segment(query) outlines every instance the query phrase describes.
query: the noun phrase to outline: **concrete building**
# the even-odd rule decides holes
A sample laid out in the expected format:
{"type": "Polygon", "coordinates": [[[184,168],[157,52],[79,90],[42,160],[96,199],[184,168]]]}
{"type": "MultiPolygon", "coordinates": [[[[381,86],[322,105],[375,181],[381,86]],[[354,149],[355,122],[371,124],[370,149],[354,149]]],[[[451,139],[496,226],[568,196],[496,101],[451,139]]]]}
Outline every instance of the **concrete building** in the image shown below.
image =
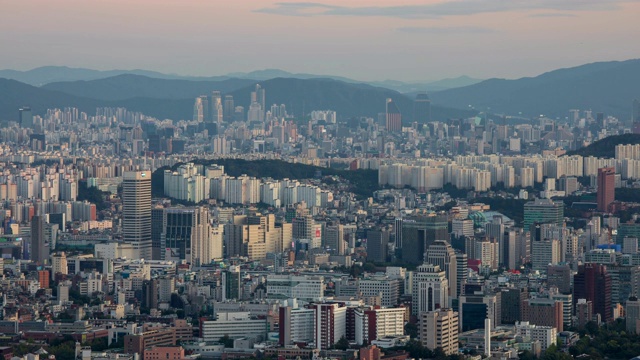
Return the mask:
{"type": "Polygon", "coordinates": [[[124,241],[133,245],[136,258],[143,259],[152,259],[151,218],[151,171],[139,171],[135,172],[125,172],[123,176],[122,189],[122,232],[124,241]]]}
{"type": "Polygon", "coordinates": [[[441,309],[433,311],[420,313],[419,338],[423,346],[433,350],[440,348],[448,355],[456,354],[458,351],[458,313],[450,309],[441,309]]]}

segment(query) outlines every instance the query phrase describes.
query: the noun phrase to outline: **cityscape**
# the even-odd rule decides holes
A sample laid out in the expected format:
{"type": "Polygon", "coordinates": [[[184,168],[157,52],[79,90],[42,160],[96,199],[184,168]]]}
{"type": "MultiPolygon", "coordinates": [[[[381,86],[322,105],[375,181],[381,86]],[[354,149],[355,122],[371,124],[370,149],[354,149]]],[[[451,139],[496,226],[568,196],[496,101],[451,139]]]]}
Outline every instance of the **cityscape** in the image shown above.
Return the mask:
{"type": "MultiPolygon", "coordinates": [[[[0,35],[0,46],[11,51],[0,65],[0,147],[0,352],[6,360],[194,360],[198,359],[491,360],[559,360],[640,359],[640,62],[627,52],[595,53],[600,45],[640,28],[625,21],[640,7],[629,2],[524,4],[459,0],[391,2],[386,1],[239,3],[170,0],[142,15],[138,4],[98,2],[94,6],[63,0],[58,8],[45,1],[27,0],[22,4],[5,4],[12,15],[34,10],[34,31],[16,35],[28,43],[38,33],[45,41],[33,52],[0,35]],[[567,62],[559,39],[549,39],[549,49],[537,59],[523,45],[523,60],[498,47],[482,50],[467,42],[469,36],[484,45],[515,38],[507,28],[488,29],[481,20],[506,18],[519,15],[527,38],[541,22],[559,27],[566,42],[584,41],[593,56],[576,55],[567,62]],[[407,61],[415,50],[406,36],[445,43],[452,60],[440,53],[407,61]],[[207,30],[218,42],[224,26],[233,47],[187,51],[207,30]],[[611,22],[611,33],[592,38],[582,25],[600,16],[611,22]],[[215,5],[220,24],[199,23],[200,33],[190,38],[183,33],[215,5]],[[299,50],[263,41],[284,31],[299,50]],[[362,61],[365,47],[398,56],[362,61]],[[372,17],[383,30],[393,20],[393,34],[368,34],[372,17]],[[455,59],[460,43],[475,50],[477,59],[455,59]],[[166,17],[173,10],[173,30],[149,28],[166,17]],[[318,56],[301,37],[316,41],[328,53],[318,56]],[[248,19],[265,19],[248,26],[256,38],[243,37],[248,19]],[[76,14],[95,14],[95,27],[76,14]],[[46,10],[59,27],[47,28],[46,10]],[[423,60],[436,70],[416,71],[423,60]],[[129,40],[121,34],[139,21],[129,40]],[[111,39],[98,49],[92,39],[111,39]],[[148,61],[137,53],[148,44],[148,61]],[[336,27],[317,34],[319,24],[336,27]],[[75,47],[50,47],[58,40],[75,47]],[[469,24],[456,26],[460,16],[469,24]]],[[[1,26],[7,33],[25,28],[12,20],[1,26]]]]}

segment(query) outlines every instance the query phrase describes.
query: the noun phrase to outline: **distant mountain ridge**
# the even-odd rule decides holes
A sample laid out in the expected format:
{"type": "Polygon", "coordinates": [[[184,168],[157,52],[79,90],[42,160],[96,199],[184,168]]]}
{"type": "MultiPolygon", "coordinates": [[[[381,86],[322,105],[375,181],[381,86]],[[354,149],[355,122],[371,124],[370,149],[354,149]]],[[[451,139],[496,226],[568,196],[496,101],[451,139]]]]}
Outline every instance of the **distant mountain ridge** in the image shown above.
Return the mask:
{"type": "Polygon", "coordinates": [[[110,101],[123,100],[138,97],[164,99],[177,99],[194,98],[200,95],[211,95],[211,90],[217,90],[226,93],[254,84],[255,80],[233,78],[216,81],[203,80],[199,81],[176,79],[162,79],[130,74],[123,74],[112,77],[87,81],[83,80],[68,82],[57,82],[46,84],[40,88],[59,91],[77,96],[83,96],[96,99],[110,101]]]}
{"type": "Polygon", "coordinates": [[[82,68],[74,68],[63,66],[45,66],[26,71],[8,70],[0,70],[0,78],[12,79],[35,86],[43,86],[51,83],[77,81],[86,81],[109,78],[120,75],[138,75],[161,79],[203,81],[222,81],[230,79],[249,79],[261,81],[279,77],[286,78],[312,79],[319,78],[329,78],[350,83],[366,83],[376,86],[386,87],[400,92],[407,93],[419,91],[437,91],[459,86],[471,85],[482,80],[463,76],[453,79],[444,79],[432,82],[424,82],[408,83],[394,80],[378,81],[361,81],[339,76],[302,73],[293,73],[278,69],[266,69],[247,72],[239,72],[218,76],[186,76],[139,69],[129,70],[108,70],[104,71],[82,68]]]}
{"type": "Polygon", "coordinates": [[[575,67],[555,70],[537,76],[514,80],[496,79],[489,79],[473,85],[436,92],[430,94],[433,103],[448,107],[465,108],[471,106],[480,111],[537,117],[542,114],[549,117],[566,117],[570,109],[590,110],[616,116],[624,120],[630,117],[632,100],[640,97],[640,59],[593,63],[575,67]]]}
{"type": "MultiPolygon", "coordinates": [[[[236,103],[248,109],[251,92],[254,88],[256,81],[244,79],[226,80],[222,82],[211,82],[163,79],[155,79],[142,76],[120,75],[105,79],[57,83],[42,87],[36,87],[13,80],[0,79],[0,94],[10,94],[0,97],[0,120],[16,120],[18,107],[28,104],[36,114],[42,114],[49,108],[74,107],[93,115],[96,107],[124,107],[132,111],[139,111],[159,119],[192,119],[194,97],[203,94],[210,95],[212,90],[220,90],[221,83],[228,85],[229,90],[221,95],[232,94],[236,103]]],[[[331,109],[337,111],[339,117],[368,116],[377,119],[377,114],[384,111],[386,98],[393,98],[401,109],[404,121],[408,124],[412,119],[413,99],[395,91],[365,84],[349,83],[331,79],[303,79],[278,78],[258,82],[266,89],[266,104],[285,104],[289,110],[299,116],[304,111],[331,109]]],[[[433,106],[432,111],[433,117],[440,120],[471,116],[474,112],[433,106]]]]}

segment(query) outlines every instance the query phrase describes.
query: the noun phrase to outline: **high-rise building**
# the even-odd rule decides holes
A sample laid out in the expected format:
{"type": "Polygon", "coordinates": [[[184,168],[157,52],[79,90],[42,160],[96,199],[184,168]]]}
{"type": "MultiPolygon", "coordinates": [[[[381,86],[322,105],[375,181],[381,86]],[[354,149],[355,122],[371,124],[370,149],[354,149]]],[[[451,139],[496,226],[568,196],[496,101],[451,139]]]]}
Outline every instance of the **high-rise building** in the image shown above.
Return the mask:
{"type": "Polygon", "coordinates": [[[457,273],[457,290],[456,292],[458,297],[463,294],[464,285],[466,284],[468,275],[468,258],[466,253],[462,252],[455,252],[456,259],[457,273]]]}
{"type": "Polygon", "coordinates": [[[538,240],[534,240],[531,245],[531,261],[533,270],[546,271],[548,265],[555,265],[559,263],[561,259],[561,245],[559,240],[555,239],[540,239],[538,240]]]}
{"type": "Polygon", "coordinates": [[[404,219],[402,226],[402,258],[404,262],[412,264],[419,264],[423,263],[425,251],[435,240],[449,240],[448,223],[448,219],[446,215],[437,215],[433,216],[421,216],[411,219],[404,219]]]}
{"type": "Polygon", "coordinates": [[[433,350],[437,348],[441,348],[445,354],[450,355],[454,354],[458,352],[458,313],[446,308],[433,311],[425,312],[421,313],[419,317],[420,322],[419,329],[419,338],[423,346],[433,350]]]}
{"type": "Polygon", "coordinates": [[[205,110],[208,114],[208,101],[207,97],[203,95],[196,98],[194,103],[193,114],[193,121],[202,122],[204,121],[205,117],[205,110]]]}
{"type": "Polygon", "coordinates": [[[593,263],[588,263],[580,266],[578,272],[574,277],[574,288],[573,293],[574,303],[581,299],[585,299],[593,304],[593,314],[599,314],[602,320],[606,322],[613,320],[613,316],[611,300],[611,282],[611,277],[607,270],[606,266],[593,263]]]}
{"type": "Polygon", "coordinates": [[[607,167],[598,169],[597,182],[597,207],[598,211],[604,212],[608,212],[609,206],[615,199],[615,168],[611,167],[607,167]]]}
{"type": "Polygon", "coordinates": [[[437,265],[445,271],[448,282],[449,298],[455,300],[458,296],[458,275],[457,273],[458,269],[455,250],[452,247],[446,240],[437,240],[427,248],[425,262],[431,264],[437,265]]]}
{"type": "Polygon", "coordinates": [[[564,205],[562,201],[555,202],[548,199],[538,199],[528,202],[524,205],[524,231],[531,231],[531,225],[535,223],[552,223],[562,226],[564,219],[564,205]]]}
{"type": "Polygon", "coordinates": [[[225,95],[223,107],[223,121],[229,123],[234,121],[234,114],[235,110],[234,99],[232,95],[225,95]]]}
{"type": "Polygon", "coordinates": [[[501,296],[501,320],[503,324],[514,324],[522,319],[522,304],[528,297],[528,291],[526,287],[521,288],[509,287],[509,288],[500,288],[501,296]]]}
{"type": "Polygon", "coordinates": [[[63,252],[56,254],[51,255],[51,262],[52,268],[51,273],[52,279],[55,279],[56,274],[68,275],[68,264],[66,256],[67,255],[63,252]]]}
{"type": "Polygon", "coordinates": [[[549,265],[547,268],[547,283],[548,287],[556,287],[561,294],[571,294],[571,267],[567,264],[563,264],[559,265],[549,265]]]}
{"type": "Polygon", "coordinates": [[[381,262],[383,263],[387,261],[389,239],[390,237],[390,231],[387,229],[371,229],[366,231],[367,239],[367,260],[375,262],[381,262]]]}
{"type": "Polygon", "coordinates": [[[316,348],[321,350],[330,348],[339,340],[344,336],[346,336],[346,312],[347,308],[342,304],[334,303],[321,303],[310,305],[310,306],[315,309],[314,330],[314,338],[316,348]]]}
{"type": "Polygon", "coordinates": [[[460,296],[459,301],[459,307],[458,311],[459,315],[460,329],[462,332],[484,328],[485,324],[485,319],[489,318],[492,328],[501,324],[501,297],[502,293],[487,293],[482,290],[474,289],[475,286],[471,284],[465,284],[464,295],[460,296]]]}
{"type": "Polygon", "coordinates": [[[323,234],[324,238],[324,247],[331,253],[337,255],[344,255],[346,250],[346,243],[344,239],[344,225],[340,224],[338,224],[331,226],[327,226],[324,230],[323,234]]]}
{"type": "Polygon", "coordinates": [[[32,217],[31,223],[31,227],[30,258],[33,262],[38,263],[43,265],[49,261],[49,246],[46,242],[45,230],[46,226],[46,221],[45,216],[37,215],[32,217]]]}
{"type": "Polygon", "coordinates": [[[357,344],[361,345],[365,343],[370,343],[374,340],[382,339],[387,336],[399,336],[404,335],[404,322],[405,308],[356,308],[354,312],[355,332],[355,340],[357,344]]]}
{"type": "Polygon", "coordinates": [[[240,299],[242,294],[241,288],[242,284],[240,271],[240,267],[236,266],[232,266],[227,270],[222,271],[222,301],[240,299]]]}
{"type": "Polygon", "coordinates": [[[152,209],[151,214],[152,223],[151,224],[152,253],[152,260],[162,260],[165,255],[166,247],[163,245],[161,236],[164,230],[164,208],[161,206],[157,206],[152,209]]]}
{"type": "Polygon", "coordinates": [[[637,334],[640,327],[640,302],[637,297],[630,297],[625,304],[626,329],[628,333],[637,334]]]}
{"type": "Polygon", "coordinates": [[[31,108],[27,106],[22,106],[24,107],[19,108],[19,116],[18,120],[21,127],[26,128],[33,128],[33,117],[32,113],[31,108]]]}
{"type": "Polygon", "coordinates": [[[532,298],[523,301],[522,308],[522,320],[527,321],[535,325],[555,327],[559,332],[563,331],[563,325],[564,321],[563,316],[563,303],[554,299],[544,298],[532,298]]]}
{"type": "Polygon", "coordinates": [[[127,243],[132,244],[136,258],[152,259],[151,218],[151,171],[138,171],[136,172],[125,172],[123,176],[122,189],[122,228],[123,240],[127,243]]]}
{"type": "Polygon", "coordinates": [[[431,121],[431,101],[426,93],[418,93],[414,101],[414,116],[412,121],[417,122],[421,124],[431,121]]]}
{"type": "Polygon", "coordinates": [[[389,132],[402,132],[402,116],[400,111],[396,103],[390,98],[386,99],[386,130],[389,132]]]}
{"type": "Polygon", "coordinates": [[[209,115],[206,119],[208,121],[219,124],[223,122],[224,116],[224,112],[222,99],[220,91],[212,91],[210,106],[209,115]]]}
{"type": "Polygon", "coordinates": [[[210,239],[211,231],[209,221],[209,214],[207,209],[203,207],[197,207],[193,208],[173,208],[165,209],[163,220],[163,231],[160,242],[164,244],[165,252],[164,260],[180,261],[183,260],[197,266],[210,263],[213,259],[211,255],[211,243],[210,239]]]}
{"type": "Polygon", "coordinates": [[[424,264],[411,273],[410,277],[412,301],[412,314],[418,316],[423,312],[436,310],[440,308],[444,308],[448,307],[448,283],[445,271],[441,269],[438,265],[424,264]]]}

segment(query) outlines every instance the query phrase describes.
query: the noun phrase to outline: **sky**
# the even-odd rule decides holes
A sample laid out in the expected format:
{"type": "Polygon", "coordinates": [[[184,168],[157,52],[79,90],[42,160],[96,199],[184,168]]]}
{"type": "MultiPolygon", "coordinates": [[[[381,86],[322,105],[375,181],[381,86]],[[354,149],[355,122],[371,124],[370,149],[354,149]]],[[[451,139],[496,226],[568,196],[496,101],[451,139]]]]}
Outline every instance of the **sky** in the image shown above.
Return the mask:
{"type": "Polygon", "coordinates": [[[478,78],[517,78],[592,62],[640,58],[640,20],[640,1],[590,0],[315,0],[311,2],[278,0],[0,0],[0,69],[26,70],[44,65],[60,65],[104,70],[119,69],[144,69],[176,74],[209,76],[271,68],[277,68],[292,72],[343,76],[359,80],[375,80],[426,81],[466,75],[478,78]]]}

